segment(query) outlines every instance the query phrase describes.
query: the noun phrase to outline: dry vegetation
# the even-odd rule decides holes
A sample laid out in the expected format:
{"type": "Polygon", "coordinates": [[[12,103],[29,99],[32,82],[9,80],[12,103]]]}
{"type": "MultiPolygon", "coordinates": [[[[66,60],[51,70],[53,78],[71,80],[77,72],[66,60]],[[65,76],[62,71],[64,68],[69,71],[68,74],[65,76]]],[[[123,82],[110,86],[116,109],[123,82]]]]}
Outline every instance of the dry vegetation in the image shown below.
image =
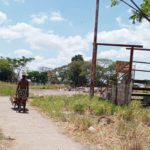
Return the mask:
{"type": "Polygon", "coordinates": [[[40,110],[56,120],[60,122],[58,123],[65,128],[65,130],[77,140],[81,142],[90,144],[91,149],[96,150],[149,150],[150,146],[150,108],[142,108],[139,102],[133,102],[126,106],[116,106],[108,101],[101,100],[97,97],[94,97],[91,101],[88,96],[78,95],[69,97],[63,96],[37,97],[33,98],[32,105],[40,108],[40,110]]]}

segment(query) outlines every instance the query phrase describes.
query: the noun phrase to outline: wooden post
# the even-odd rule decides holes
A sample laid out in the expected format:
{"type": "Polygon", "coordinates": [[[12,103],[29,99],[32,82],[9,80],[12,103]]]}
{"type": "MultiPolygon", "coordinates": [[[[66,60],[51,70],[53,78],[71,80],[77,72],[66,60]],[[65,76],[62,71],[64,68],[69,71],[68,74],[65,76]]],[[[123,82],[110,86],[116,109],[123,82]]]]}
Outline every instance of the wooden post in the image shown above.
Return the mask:
{"type": "Polygon", "coordinates": [[[93,44],[93,52],[92,59],[91,74],[91,79],[90,92],[90,96],[93,97],[94,95],[94,89],[96,81],[96,66],[97,52],[97,39],[98,25],[99,8],[99,0],[96,0],[96,6],[95,21],[94,35],[93,44]]]}
{"type": "Polygon", "coordinates": [[[134,47],[131,47],[130,53],[130,57],[129,70],[129,79],[128,77],[129,81],[130,82],[132,78],[132,71],[133,61],[134,47]]]}

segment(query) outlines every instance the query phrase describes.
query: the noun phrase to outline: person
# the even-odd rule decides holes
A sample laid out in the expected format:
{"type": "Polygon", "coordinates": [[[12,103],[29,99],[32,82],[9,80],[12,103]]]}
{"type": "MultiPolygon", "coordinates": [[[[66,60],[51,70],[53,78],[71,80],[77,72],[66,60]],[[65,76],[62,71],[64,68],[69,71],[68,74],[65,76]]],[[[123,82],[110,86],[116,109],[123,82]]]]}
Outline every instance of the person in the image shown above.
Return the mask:
{"type": "Polygon", "coordinates": [[[21,105],[23,105],[23,110],[25,113],[26,109],[26,102],[29,96],[29,83],[27,79],[26,80],[27,75],[24,71],[22,74],[22,78],[18,83],[16,91],[16,98],[17,96],[19,103],[18,110],[20,113],[21,109],[21,105]]]}

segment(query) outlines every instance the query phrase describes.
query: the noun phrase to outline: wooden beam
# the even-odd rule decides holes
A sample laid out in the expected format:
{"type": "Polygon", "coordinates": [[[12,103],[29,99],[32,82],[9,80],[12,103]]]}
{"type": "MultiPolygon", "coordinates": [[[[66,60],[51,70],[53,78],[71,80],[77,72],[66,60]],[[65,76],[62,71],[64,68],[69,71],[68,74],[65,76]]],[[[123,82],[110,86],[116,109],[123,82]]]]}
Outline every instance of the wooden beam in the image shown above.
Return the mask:
{"type": "Polygon", "coordinates": [[[134,69],[134,71],[145,72],[150,72],[150,70],[146,70],[134,69]]]}
{"type": "Polygon", "coordinates": [[[135,63],[139,63],[146,64],[150,64],[150,62],[137,61],[132,61],[135,63]]]}
{"type": "Polygon", "coordinates": [[[131,49],[131,47],[143,48],[143,45],[139,45],[125,44],[118,44],[104,43],[97,43],[97,45],[106,46],[110,46],[123,47],[127,47],[131,49]]]}
{"type": "MultiPolygon", "coordinates": [[[[145,51],[150,51],[150,49],[146,48],[139,48],[135,47],[134,50],[145,51]]],[[[128,50],[130,50],[130,48],[125,48],[128,50]]]]}

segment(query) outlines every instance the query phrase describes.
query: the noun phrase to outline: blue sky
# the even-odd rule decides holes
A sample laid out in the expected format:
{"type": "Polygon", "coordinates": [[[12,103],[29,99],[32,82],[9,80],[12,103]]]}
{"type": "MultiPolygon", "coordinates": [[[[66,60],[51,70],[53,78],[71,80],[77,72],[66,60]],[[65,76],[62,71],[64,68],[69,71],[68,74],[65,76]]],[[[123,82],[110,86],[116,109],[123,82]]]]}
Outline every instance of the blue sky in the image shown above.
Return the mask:
{"type": "MultiPolygon", "coordinates": [[[[23,56],[30,57],[34,57],[35,61],[31,63],[28,67],[31,69],[37,69],[40,67],[48,67],[52,68],[60,66],[69,63],[72,57],[76,54],[82,54],[86,60],[91,59],[92,51],[93,31],[94,27],[95,9],[95,0],[74,0],[76,1],[68,0],[0,0],[1,5],[0,6],[0,56],[9,57],[19,57],[23,56]]],[[[150,39],[150,25],[147,21],[143,21],[143,23],[133,25],[129,19],[128,19],[132,11],[128,7],[123,4],[112,8],[110,0],[100,0],[100,6],[99,27],[98,40],[102,42],[117,43],[128,43],[141,44],[145,47],[150,47],[149,41],[150,39]]],[[[120,49],[113,47],[99,47],[98,52],[98,58],[108,58],[114,60],[129,60],[129,53],[124,49],[120,49]]],[[[145,53],[135,53],[135,60],[149,60],[149,54],[145,53]]],[[[142,0],[137,0],[138,4],[140,4],[142,0]]]]}

